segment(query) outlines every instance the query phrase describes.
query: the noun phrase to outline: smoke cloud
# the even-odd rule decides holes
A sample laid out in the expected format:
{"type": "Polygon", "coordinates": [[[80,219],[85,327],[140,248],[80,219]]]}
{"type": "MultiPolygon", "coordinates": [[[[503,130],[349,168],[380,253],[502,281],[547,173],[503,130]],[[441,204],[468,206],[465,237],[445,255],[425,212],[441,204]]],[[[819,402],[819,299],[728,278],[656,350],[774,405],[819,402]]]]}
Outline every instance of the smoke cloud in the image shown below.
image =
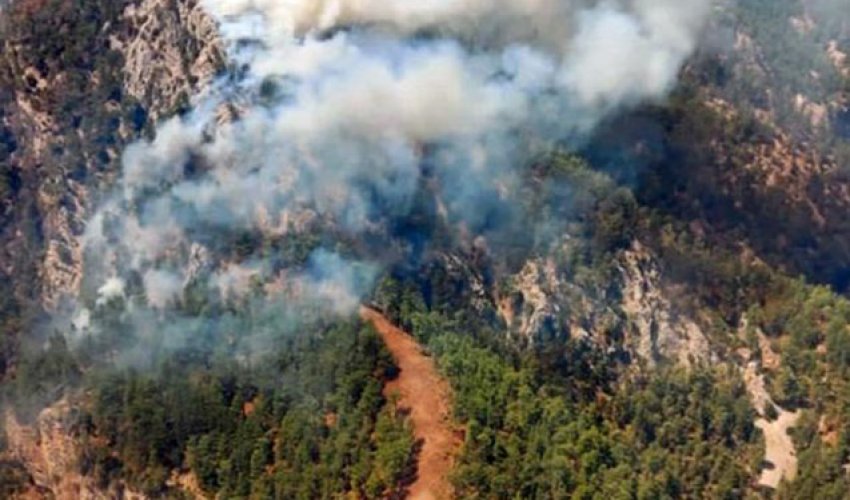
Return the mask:
{"type": "Polygon", "coordinates": [[[661,98],[675,84],[680,67],[693,50],[710,7],[706,0],[421,0],[206,0],[203,5],[217,18],[232,61],[230,74],[197,98],[192,113],[160,124],[154,139],[134,144],[123,153],[123,174],[114,194],[90,221],[84,240],[88,254],[87,279],[92,289],[100,289],[99,307],[111,297],[145,297],[140,303],[154,310],[186,315],[189,291],[224,305],[229,301],[273,296],[291,312],[307,307],[345,315],[354,309],[386,262],[350,249],[360,237],[392,238],[391,223],[408,215],[425,176],[438,188],[442,215],[475,234],[489,224],[487,215],[517,182],[517,167],[543,146],[578,141],[601,120],[623,107],[661,98]],[[306,256],[294,264],[269,253],[261,241],[313,234],[317,235],[306,256]]]}

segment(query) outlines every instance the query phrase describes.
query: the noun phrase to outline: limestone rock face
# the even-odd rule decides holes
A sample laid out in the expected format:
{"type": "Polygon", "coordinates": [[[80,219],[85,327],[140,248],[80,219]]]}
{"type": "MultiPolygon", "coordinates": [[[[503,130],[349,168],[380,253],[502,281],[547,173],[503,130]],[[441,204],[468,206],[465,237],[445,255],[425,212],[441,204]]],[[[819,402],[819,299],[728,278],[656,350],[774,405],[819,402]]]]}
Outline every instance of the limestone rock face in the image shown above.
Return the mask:
{"type": "MultiPolygon", "coordinates": [[[[74,33],[82,22],[96,23],[96,40],[79,39],[79,46],[66,47],[64,58],[47,57],[44,36],[27,36],[28,26],[0,37],[0,147],[0,158],[16,175],[19,186],[14,193],[0,192],[0,279],[12,283],[14,293],[27,304],[38,304],[50,312],[61,307],[64,297],[77,295],[81,291],[84,261],[81,237],[98,193],[106,192],[120,172],[120,154],[126,144],[146,133],[157,121],[170,115],[211,82],[225,60],[214,20],[201,9],[199,0],[117,0],[112,11],[98,13],[100,18],[80,20],[66,13],[51,14],[10,4],[1,14],[15,17],[16,22],[38,25],[46,20],[58,26],[41,30],[61,29],[74,33]]],[[[58,499],[144,498],[118,484],[121,491],[102,491],[92,478],[83,474],[79,455],[81,437],[74,428],[78,403],[64,399],[42,411],[32,424],[22,424],[9,412],[1,415],[8,438],[8,456],[23,465],[37,488],[58,499]]]]}
{"type": "MultiPolygon", "coordinates": [[[[4,70],[21,77],[3,83],[15,94],[0,102],[0,137],[14,145],[8,161],[22,174],[18,199],[0,200],[0,215],[12,220],[3,226],[0,242],[1,272],[29,290],[19,290],[20,295],[41,303],[47,310],[57,309],[63,297],[76,295],[80,291],[83,261],[80,237],[93,204],[92,193],[105,191],[120,171],[120,156],[124,145],[189,102],[189,98],[207,86],[224,63],[224,50],[217,33],[215,21],[203,11],[198,0],[134,0],[116,4],[116,11],[102,14],[97,41],[81,41],[76,58],[90,58],[91,71],[80,72],[80,62],[70,57],[58,64],[41,56],[43,40],[25,36],[10,36],[0,40],[4,70]],[[28,270],[33,273],[33,279],[19,279],[28,270]]],[[[32,13],[21,12],[23,21],[40,22],[32,13]]],[[[64,22],[59,14],[56,23],[64,22]]]]}
{"type": "Polygon", "coordinates": [[[659,264],[651,252],[638,242],[634,242],[631,248],[621,252],[616,259],[613,275],[605,286],[583,282],[580,277],[571,275],[558,267],[553,258],[530,259],[517,274],[511,277],[508,292],[495,293],[497,310],[513,336],[524,344],[538,344],[553,341],[564,341],[568,337],[588,340],[607,347],[626,351],[632,359],[639,359],[651,367],[662,361],[688,366],[713,358],[711,347],[700,326],[691,318],[676,310],[665,289],[659,264]],[[623,341],[611,337],[623,332],[623,341]]]}
{"type": "Polygon", "coordinates": [[[144,0],[138,4],[129,6],[126,11],[127,22],[132,26],[135,35],[125,40],[115,39],[125,57],[125,88],[129,94],[150,106],[152,116],[155,120],[201,89],[209,82],[224,62],[224,50],[217,33],[215,21],[204,11],[197,0],[144,0]]]}
{"type": "Polygon", "coordinates": [[[122,498],[130,500],[144,500],[145,496],[127,489],[122,485],[116,486],[114,491],[104,491],[99,488],[92,477],[83,475],[79,453],[81,447],[78,436],[74,430],[77,411],[65,398],[40,412],[34,423],[27,425],[21,424],[10,411],[4,415],[8,444],[8,454],[26,468],[36,486],[51,493],[52,497],[61,500],[105,500],[113,498],[122,498]]]}
{"type": "Polygon", "coordinates": [[[561,308],[557,299],[559,283],[556,269],[552,262],[539,259],[527,261],[524,267],[513,279],[513,288],[517,296],[513,299],[506,297],[501,300],[499,305],[500,312],[513,333],[530,343],[534,343],[546,337],[551,336],[558,323],[558,318],[561,308]]]}
{"type": "Polygon", "coordinates": [[[631,249],[624,252],[619,269],[623,277],[622,298],[622,308],[628,319],[634,348],[639,357],[652,365],[664,358],[686,366],[691,365],[696,362],[710,360],[711,352],[707,338],[700,328],[691,318],[677,314],[661,286],[661,273],[657,264],[641,245],[636,242],[631,249]]]}

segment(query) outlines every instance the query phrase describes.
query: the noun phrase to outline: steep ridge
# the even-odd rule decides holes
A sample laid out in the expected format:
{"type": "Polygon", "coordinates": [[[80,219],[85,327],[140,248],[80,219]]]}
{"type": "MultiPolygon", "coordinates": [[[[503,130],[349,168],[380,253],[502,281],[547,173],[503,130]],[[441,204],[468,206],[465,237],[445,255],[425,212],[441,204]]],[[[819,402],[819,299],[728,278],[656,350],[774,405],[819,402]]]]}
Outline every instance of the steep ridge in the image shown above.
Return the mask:
{"type": "Polygon", "coordinates": [[[223,63],[223,50],[213,21],[197,0],[132,0],[111,2],[92,0],[77,4],[54,2],[56,8],[48,8],[45,2],[19,2],[9,8],[0,22],[0,202],[0,273],[13,284],[15,294],[54,312],[66,297],[76,297],[83,286],[83,256],[80,238],[93,201],[113,184],[124,145],[144,135],[158,120],[189,106],[189,97],[208,85],[223,63]],[[55,41],[55,33],[62,33],[61,43],[55,41]],[[32,274],[27,280],[22,278],[24,272],[32,274]]]}
{"type": "Polygon", "coordinates": [[[423,354],[421,348],[411,336],[391,324],[389,320],[376,310],[364,307],[360,311],[361,318],[372,324],[385,343],[400,369],[400,375],[386,386],[385,391],[388,396],[398,394],[398,406],[409,410],[416,440],[422,444],[418,457],[418,472],[415,480],[409,489],[409,498],[416,500],[442,499],[451,497],[451,486],[448,479],[460,441],[450,421],[451,405],[451,392],[448,382],[439,375],[433,359],[423,354]]]}

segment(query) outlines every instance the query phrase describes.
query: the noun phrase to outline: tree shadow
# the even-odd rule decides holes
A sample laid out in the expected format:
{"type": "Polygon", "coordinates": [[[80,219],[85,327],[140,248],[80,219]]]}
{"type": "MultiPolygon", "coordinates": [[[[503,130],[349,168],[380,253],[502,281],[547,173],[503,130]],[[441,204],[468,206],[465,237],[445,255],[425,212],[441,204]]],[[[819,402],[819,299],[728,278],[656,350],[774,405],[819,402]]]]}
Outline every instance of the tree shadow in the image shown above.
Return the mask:
{"type": "MultiPolygon", "coordinates": [[[[394,500],[401,500],[409,497],[410,489],[411,485],[415,483],[418,478],[418,468],[419,460],[424,444],[424,439],[417,439],[414,443],[406,465],[396,488],[387,498],[394,500]]],[[[400,415],[409,415],[411,409],[407,408],[399,408],[398,410],[400,415]]]]}

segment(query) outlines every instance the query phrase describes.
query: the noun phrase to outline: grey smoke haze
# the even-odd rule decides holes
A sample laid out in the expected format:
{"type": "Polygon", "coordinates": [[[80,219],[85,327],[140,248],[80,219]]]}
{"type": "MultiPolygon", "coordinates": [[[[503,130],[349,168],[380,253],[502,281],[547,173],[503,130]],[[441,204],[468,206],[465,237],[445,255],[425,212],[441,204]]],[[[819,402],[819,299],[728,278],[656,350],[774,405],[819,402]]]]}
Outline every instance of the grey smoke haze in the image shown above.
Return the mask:
{"type": "Polygon", "coordinates": [[[850,0],[811,0],[807,5],[813,12],[817,16],[824,19],[832,18],[833,21],[844,23],[850,22],[850,0]]]}
{"type": "Polygon", "coordinates": [[[210,254],[215,243],[237,234],[300,234],[326,225],[353,239],[360,234],[384,234],[385,222],[408,215],[427,163],[437,181],[447,217],[475,233],[480,227],[487,204],[517,183],[516,167],[543,145],[578,140],[604,118],[622,107],[662,98],[675,83],[680,66],[693,50],[710,7],[705,0],[574,1],[570,0],[205,0],[204,5],[218,20],[240,78],[223,81],[196,98],[193,113],[161,123],[153,140],[134,144],[123,153],[123,174],[115,194],[90,221],[84,241],[90,257],[86,277],[100,293],[99,304],[139,289],[149,307],[162,312],[181,305],[185,291],[200,281],[226,302],[255,292],[257,288],[281,290],[292,311],[308,305],[340,315],[352,312],[386,262],[367,262],[320,247],[300,269],[274,269],[256,252],[238,262],[210,254]],[[233,120],[219,120],[221,108],[235,97],[239,115],[233,120]]]}

